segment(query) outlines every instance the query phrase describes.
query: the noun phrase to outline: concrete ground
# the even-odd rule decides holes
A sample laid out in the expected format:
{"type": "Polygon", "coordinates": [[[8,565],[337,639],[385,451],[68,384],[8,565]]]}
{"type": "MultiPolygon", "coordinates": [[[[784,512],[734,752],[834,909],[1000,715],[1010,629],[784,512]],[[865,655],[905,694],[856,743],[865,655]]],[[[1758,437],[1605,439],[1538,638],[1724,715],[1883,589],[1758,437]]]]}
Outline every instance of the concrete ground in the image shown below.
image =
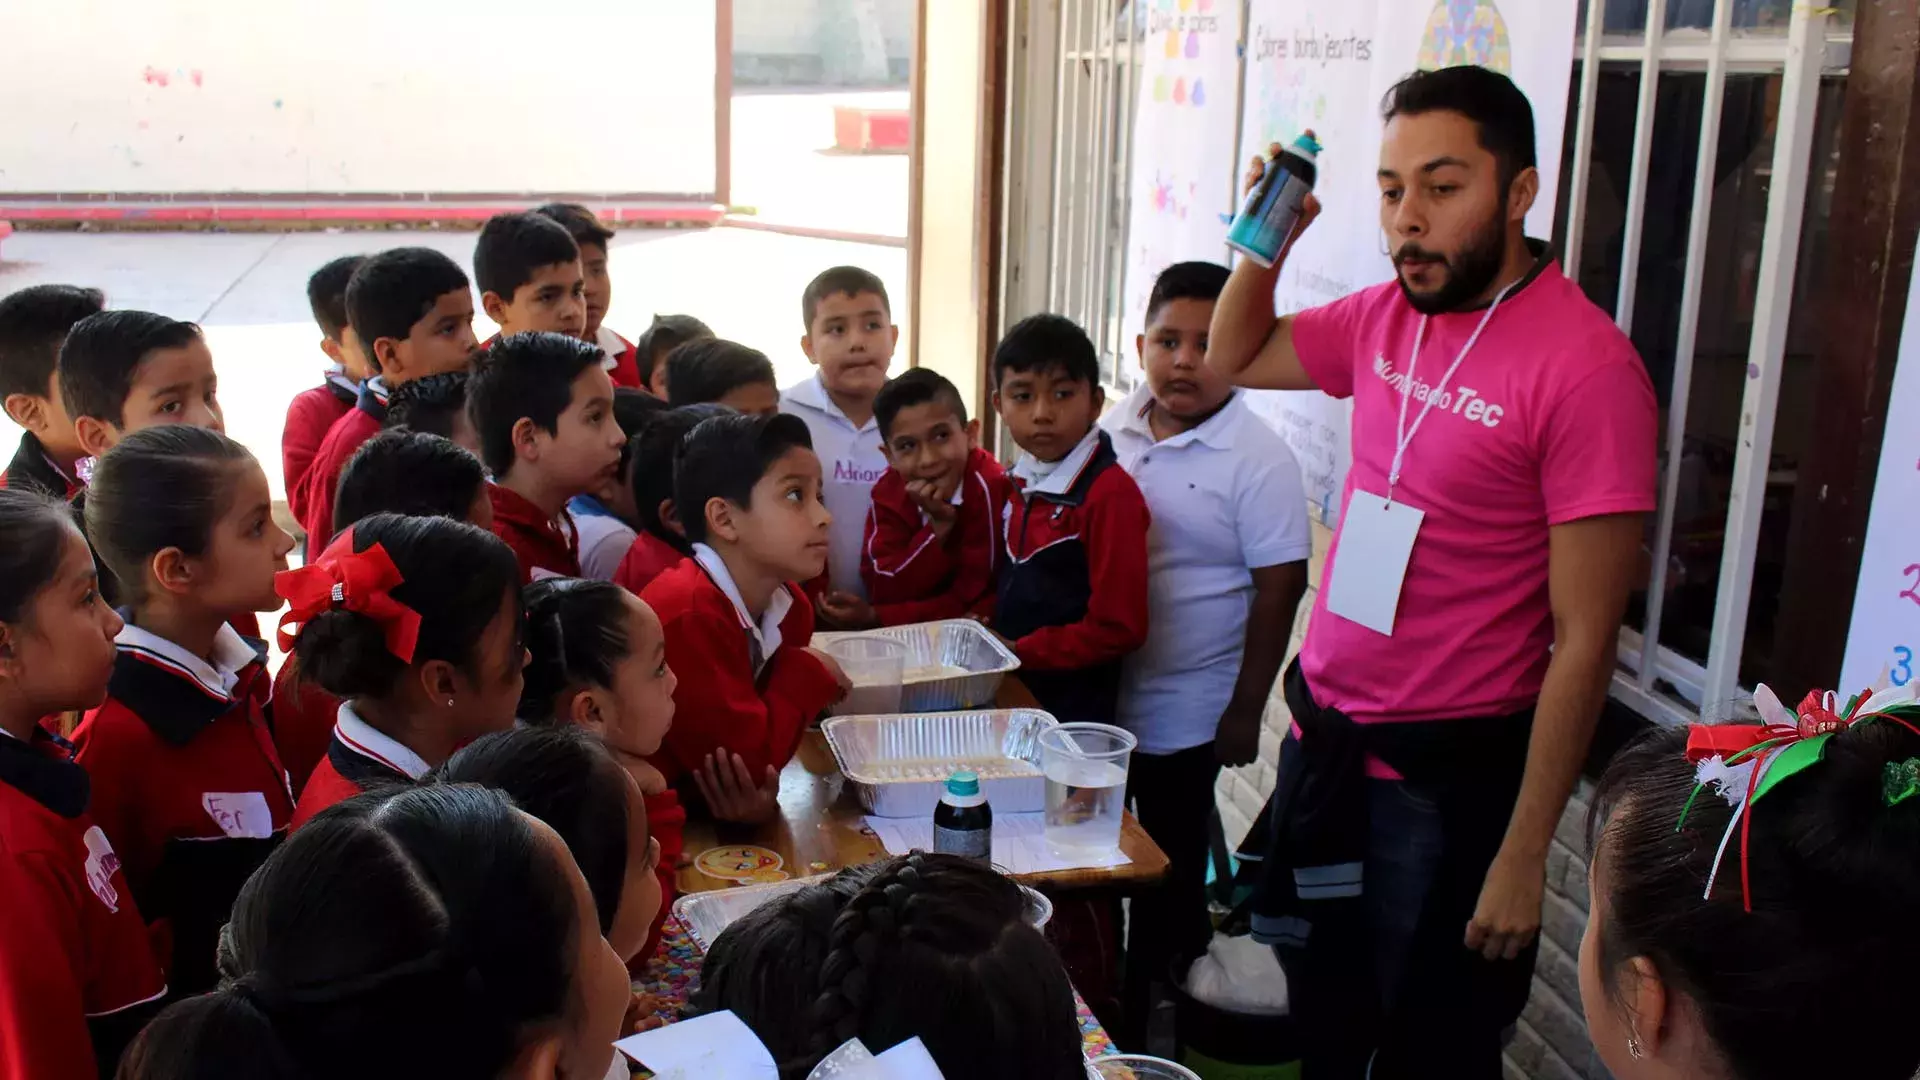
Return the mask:
{"type": "MultiPolygon", "coordinates": [[[[261,459],[276,498],[283,497],[278,444],[287,403],[295,393],[319,383],[325,363],[305,297],[305,279],[316,267],[338,255],[416,244],[439,248],[470,270],[474,232],[363,231],[326,233],[17,233],[0,248],[0,295],[41,282],[64,282],[102,287],[112,307],[148,309],[203,325],[215,358],[228,432],[261,459]]],[[[811,276],[830,265],[853,262],[880,275],[898,305],[906,303],[906,252],[899,248],[719,228],[708,230],[627,230],[613,240],[610,263],[615,292],[607,324],[632,340],[656,313],[690,312],[720,333],[765,351],[773,361],[783,386],[806,376],[811,367],[800,350],[800,293],[811,276]]],[[[0,462],[11,456],[18,429],[0,416],[0,462]]],[[[481,313],[474,326],[482,340],[496,329],[481,313]]]]}

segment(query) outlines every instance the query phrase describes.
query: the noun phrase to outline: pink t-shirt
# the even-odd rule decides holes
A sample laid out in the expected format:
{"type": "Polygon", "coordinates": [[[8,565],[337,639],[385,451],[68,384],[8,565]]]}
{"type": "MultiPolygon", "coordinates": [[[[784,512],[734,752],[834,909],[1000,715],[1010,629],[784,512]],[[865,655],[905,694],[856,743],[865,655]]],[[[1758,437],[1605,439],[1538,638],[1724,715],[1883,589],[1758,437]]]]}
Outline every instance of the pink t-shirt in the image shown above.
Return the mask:
{"type": "MultiPolygon", "coordinates": [[[[1316,700],[1361,722],[1430,720],[1504,715],[1526,709],[1538,698],[1553,641],[1548,589],[1549,526],[1601,515],[1651,511],[1656,505],[1658,405],[1644,365],[1627,337],[1550,260],[1534,278],[1507,296],[1418,429],[1405,457],[1394,499],[1424,511],[1391,638],[1329,612],[1322,580],[1301,660],[1316,700]]],[[[1356,487],[1385,496],[1407,367],[1421,318],[1392,281],[1300,314],[1293,323],[1294,344],[1309,376],[1331,397],[1353,397],[1352,466],[1343,495],[1343,517],[1356,487]]],[[[1486,313],[1484,309],[1433,316],[1414,373],[1408,427],[1486,313]]],[[[1341,552],[1337,535],[1327,565],[1328,581],[1341,552]]]]}

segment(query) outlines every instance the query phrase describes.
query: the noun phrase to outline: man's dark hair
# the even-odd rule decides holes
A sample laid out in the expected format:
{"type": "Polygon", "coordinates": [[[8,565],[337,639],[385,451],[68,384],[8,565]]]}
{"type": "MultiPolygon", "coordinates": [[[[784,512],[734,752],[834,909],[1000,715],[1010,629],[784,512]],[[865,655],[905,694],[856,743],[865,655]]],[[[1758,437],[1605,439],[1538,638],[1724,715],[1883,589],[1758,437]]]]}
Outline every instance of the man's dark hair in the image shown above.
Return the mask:
{"type": "Polygon", "coordinates": [[[600,364],[604,356],[596,346],[554,332],[524,332],[500,339],[479,354],[473,365],[467,387],[468,411],[481,445],[483,460],[496,479],[504,478],[515,463],[512,430],[521,418],[529,419],[541,430],[556,434],[559,417],[571,404],[574,380],[584,371],[600,364]]]}
{"type": "Polygon", "coordinates": [[[345,301],[348,320],[358,336],[369,363],[378,366],[374,343],[382,338],[406,341],[415,325],[428,316],[443,295],[469,289],[468,277],[452,259],[437,250],[423,247],[406,247],[387,250],[367,258],[353,273],[346,288],[345,301]]]}
{"type": "Polygon", "coordinates": [[[707,540],[706,505],[716,496],[742,507],[749,506],[752,490],[774,462],[794,447],[812,449],[810,434],[803,420],[787,413],[768,416],[730,415],[701,421],[685,438],[674,465],[675,503],[679,519],[689,543],[707,540]]]}
{"type": "Polygon", "coordinates": [[[98,289],[56,284],[28,286],[0,299],[0,400],[15,393],[46,397],[51,393],[61,346],[75,324],[104,310],[104,296],[98,289]]]}
{"type": "Polygon", "coordinates": [[[468,371],[440,373],[410,380],[390,392],[383,428],[389,429],[404,428],[452,439],[454,432],[455,417],[466,410],[468,371]]]}
{"type": "Polygon", "coordinates": [[[958,423],[963,426],[968,422],[967,412],[959,391],[949,380],[930,368],[912,368],[885,383],[875,398],[873,410],[883,440],[889,438],[892,425],[899,411],[905,408],[938,402],[950,409],[958,423]]]}
{"type": "Polygon", "coordinates": [[[764,353],[733,341],[715,338],[699,338],[676,347],[667,357],[669,403],[675,407],[717,401],[736,388],[759,383],[774,385],[776,378],[772,364],[764,353]]]}
{"type": "Polygon", "coordinates": [[[821,302],[830,297],[843,294],[852,297],[871,292],[877,295],[884,310],[891,314],[889,298],[884,285],[878,276],[862,268],[851,266],[835,266],[820,273],[807,286],[802,296],[803,317],[807,331],[811,332],[814,318],[821,302]]]}
{"type": "Polygon", "coordinates": [[[473,257],[476,283],[483,293],[492,293],[510,302],[517,289],[531,281],[536,271],[543,267],[576,261],[580,258],[578,246],[566,228],[548,216],[529,211],[497,214],[484,224],[479,234],[473,257]]]}
{"type": "Polygon", "coordinates": [[[556,202],[544,204],[534,209],[534,213],[552,220],[565,228],[578,247],[592,245],[606,249],[615,232],[608,228],[586,207],[580,203],[556,202]]]}
{"type": "Polygon", "coordinates": [[[635,343],[638,374],[643,385],[650,385],[656,358],[662,363],[673,349],[686,342],[701,338],[710,338],[715,336],[712,330],[695,316],[684,314],[655,315],[652,322],[635,343]]]}
{"type": "Polygon", "coordinates": [[[1392,86],[1382,102],[1382,120],[1389,122],[1399,115],[1415,116],[1438,111],[1451,111],[1466,117],[1476,125],[1480,145],[1497,159],[1503,189],[1520,172],[1537,165],[1534,117],[1527,97],[1508,76],[1484,67],[1466,65],[1414,72],[1392,86]]]}
{"type": "Polygon", "coordinates": [[[343,468],[335,497],[333,527],[335,533],[379,512],[421,517],[438,516],[465,521],[487,479],[480,462],[470,452],[439,435],[399,428],[383,431],[361,445],[343,468]]]}
{"type": "Polygon", "coordinates": [[[1044,313],[1026,317],[1010,328],[995,350],[992,363],[995,387],[1001,386],[1008,372],[1029,373],[1058,369],[1072,379],[1099,385],[1099,363],[1094,344],[1084,331],[1070,319],[1059,315],[1044,313]]]}
{"type": "Polygon", "coordinates": [[[1150,294],[1145,316],[1146,324],[1151,327],[1161,310],[1167,303],[1177,300],[1217,301],[1231,273],[1225,266],[1205,261],[1189,261],[1174,264],[1163,270],[1157,278],[1150,294]]]}
{"type": "Polygon", "coordinates": [[[201,329],[195,324],[144,311],[114,310],[91,315],[73,325],[60,352],[58,367],[61,391],[67,412],[72,418],[93,417],[120,428],[124,423],[124,405],[141,363],[155,350],[186,347],[202,339],[201,329]]]}
{"type": "Polygon", "coordinates": [[[365,255],[348,255],[328,261],[310,276],[307,286],[307,294],[313,317],[327,338],[337,342],[343,329],[349,325],[346,301],[347,288],[352,276],[367,259],[365,255]]]}

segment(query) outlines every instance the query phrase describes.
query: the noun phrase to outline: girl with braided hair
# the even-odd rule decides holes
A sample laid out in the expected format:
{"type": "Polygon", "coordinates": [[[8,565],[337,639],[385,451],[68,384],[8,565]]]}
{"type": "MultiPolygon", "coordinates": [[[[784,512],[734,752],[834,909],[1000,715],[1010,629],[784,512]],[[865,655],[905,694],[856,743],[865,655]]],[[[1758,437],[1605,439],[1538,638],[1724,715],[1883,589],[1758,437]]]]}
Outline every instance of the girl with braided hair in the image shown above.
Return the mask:
{"type": "Polygon", "coordinates": [[[990,868],[956,856],[917,853],[837,878],[780,903],[768,918],[745,918],[722,934],[708,958],[693,1005],[702,1012],[729,1008],[753,1029],[780,1063],[783,1078],[799,1080],[839,1044],[855,1036],[877,1053],[917,1035],[947,1076],[992,1076],[1001,1080],[1083,1080],[1086,1074],[1073,995],[1066,972],[1052,948],[1028,922],[1030,901],[1014,882],[990,868]]]}

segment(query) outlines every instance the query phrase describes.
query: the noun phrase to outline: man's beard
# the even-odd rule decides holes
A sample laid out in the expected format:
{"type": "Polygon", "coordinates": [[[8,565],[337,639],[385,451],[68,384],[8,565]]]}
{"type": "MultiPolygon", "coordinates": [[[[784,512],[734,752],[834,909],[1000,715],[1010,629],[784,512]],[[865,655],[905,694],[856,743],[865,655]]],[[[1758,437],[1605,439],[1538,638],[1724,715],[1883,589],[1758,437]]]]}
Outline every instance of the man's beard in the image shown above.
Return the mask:
{"type": "Polygon", "coordinates": [[[1506,204],[1504,198],[1498,210],[1483,227],[1470,236],[1461,251],[1455,256],[1443,256],[1411,242],[1405,244],[1393,255],[1397,282],[1410,305],[1424,315],[1437,315],[1457,310],[1474,301],[1490,288],[1498,276],[1504,260],[1506,241],[1506,204]],[[1399,271],[1405,261],[1424,261],[1437,258],[1442,259],[1446,268],[1446,281],[1437,290],[1418,294],[1408,287],[1405,277],[1399,271]]]}

